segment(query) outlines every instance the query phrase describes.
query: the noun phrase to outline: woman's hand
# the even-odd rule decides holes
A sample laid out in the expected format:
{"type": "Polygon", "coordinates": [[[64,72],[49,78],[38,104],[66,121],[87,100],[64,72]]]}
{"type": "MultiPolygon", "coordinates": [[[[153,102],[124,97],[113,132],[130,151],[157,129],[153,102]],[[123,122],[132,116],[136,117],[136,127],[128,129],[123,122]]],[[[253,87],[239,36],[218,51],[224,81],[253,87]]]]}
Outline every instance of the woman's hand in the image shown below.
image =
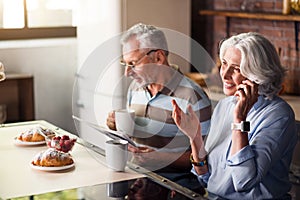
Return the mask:
{"type": "Polygon", "coordinates": [[[258,84],[255,83],[249,80],[245,80],[238,86],[238,90],[237,90],[234,95],[238,97],[238,100],[234,110],[234,122],[238,122],[245,121],[248,113],[255,103],[257,102],[258,98],[258,84]]]}
{"type": "MultiPolygon", "coordinates": [[[[207,153],[204,147],[204,144],[203,139],[201,133],[201,127],[199,119],[196,114],[193,110],[191,106],[192,105],[188,105],[188,113],[186,114],[182,111],[178,105],[175,100],[172,100],[173,110],[172,116],[175,122],[179,129],[189,137],[191,146],[192,154],[192,156],[195,162],[199,162],[206,158],[207,153]]],[[[208,170],[207,165],[206,165],[202,167],[196,167],[195,169],[198,174],[205,174],[208,170]]]]}
{"type": "Polygon", "coordinates": [[[116,112],[112,111],[111,112],[110,111],[106,120],[106,125],[110,128],[108,129],[115,130],[116,130],[115,119],[115,113],[116,112]]]}
{"type": "MultiPolygon", "coordinates": [[[[238,98],[237,103],[234,109],[234,119],[233,119],[235,123],[239,123],[242,121],[246,121],[246,118],[250,110],[257,101],[258,99],[258,84],[255,83],[249,80],[245,80],[238,86],[238,90],[237,90],[234,95],[238,98]]],[[[233,155],[240,151],[243,148],[249,144],[248,138],[248,134],[244,134],[239,130],[233,130],[232,133],[232,143],[230,153],[230,155],[233,155]]]]}
{"type": "Polygon", "coordinates": [[[188,105],[188,112],[189,113],[185,114],[178,105],[175,100],[172,100],[173,110],[172,117],[174,120],[179,129],[188,136],[190,140],[193,140],[195,137],[198,131],[200,132],[200,128],[201,128],[199,120],[196,114],[193,110],[191,106],[192,105],[188,105]]]}

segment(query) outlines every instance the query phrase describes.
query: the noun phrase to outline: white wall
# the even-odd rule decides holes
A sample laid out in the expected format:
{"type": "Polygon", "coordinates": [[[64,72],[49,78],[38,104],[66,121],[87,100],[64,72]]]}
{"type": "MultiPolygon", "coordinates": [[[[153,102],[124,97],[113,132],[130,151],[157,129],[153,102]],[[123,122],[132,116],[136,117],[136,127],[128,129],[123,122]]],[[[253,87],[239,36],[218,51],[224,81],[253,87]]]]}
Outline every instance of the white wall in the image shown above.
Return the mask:
{"type": "MultiPolygon", "coordinates": [[[[119,98],[121,105],[122,97],[120,95],[121,91],[115,94],[115,86],[122,74],[121,69],[117,61],[109,66],[106,61],[115,52],[120,52],[120,47],[119,43],[112,43],[103,49],[103,44],[109,41],[121,32],[121,16],[122,0],[80,0],[79,20],[77,28],[78,37],[78,56],[79,60],[78,65],[78,72],[79,76],[76,80],[77,99],[74,105],[76,110],[75,114],[87,121],[103,125],[104,127],[108,112],[113,109],[112,100],[114,98],[119,98]]],[[[80,123],[79,122],[76,126],[79,132],[80,136],[89,142],[98,146],[104,146],[104,143],[107,138],[100,133],[80,123]]],[[[114,59],[118,59],[116,56],[107,62],[111,62],[114,59]]]]}
{"type": "Polygon", "coordinates": [[[77,68],[77,41],[73,38],[69,38],[67,39],[57,39],[35,40],[5,41],[0,41],[0,61],[4,64],[6,72],[11,72],[32,74],[34,77],[35,118],[38,119],[46,120],[68,131],[73,132],[75,131],[74,124],[72,118],[72,111],[71,107],[74,76],[77,68]]]}
{"type": "MultiPolygon", "coordinates": [[[[141,22],[146,24],[150,24],[166,29],[170,29],[173,31],[177,31],[190,37],[191,27],[191,4],[190,0],[125,0],[126,2],[125,6],[123,7],[124,11],[123,19],[124,27],[128,28],[137,23],[141,22]]],[[[177,55],[171,54],[170,58],[170,62],[179,65],[183,73],[189,72],[190,68],[190,64],[185,60],[181,58],[177,55]]],[[[187,55],[190,55],[190,42],[188,38],[184,41],[182,37],[180,41],[175,41],[176,43],[181,42],[181,45],[187,55]]],[[[174,42],[167,37],[169,49],[171,49],[174,42]]]]}
{"type": "MultiPolygon", "coordinates": [[[[140,22],[151,24],[164,28],[175,30],[185,34],[190,35],[190,0],[83,0],[79,0],[79,8],[78,39],[63,39],[33,40],[0,42],[0,61],[4,63],[7,71],[33,74],[34,78],[35,106],[35,113],[36,119],[44,119],[68,131],[76,133],[73,121],[71,117],[72,113],[72,98],[74,75],[81,67],[91,53],[100,45],[115,35],[120,33],[135,23],[140,22]]],[[[85,105],[96,108],[95,114],[98,121],[103,124],[105,120],[107,113],[113,107],[111,98],[115,95],[114,86],[119,80],[122,73],[117,63],[115,70],[107,69],[103,75],[103,82],[99,82],[99,86],[95,92],[94,96],[96,105],[85,105]]],[[[91,134],[89,140],[98,142],[102,138],[98,138],[99,134],[95,135],[91,134]]],[[[188,71],[188,65],[183,68],[183,72],[188,71]]],[[[174,63],[184,66],[180,62],[174,61],[174,63]]],[[[76,106],[77,101],[82,99],[74,99],[76,106]]],[[[88,130],[84,133],[89,134],[91,130],[88,130]]],[[[116,97],[122,99],[122,96],[116,97]]]]}

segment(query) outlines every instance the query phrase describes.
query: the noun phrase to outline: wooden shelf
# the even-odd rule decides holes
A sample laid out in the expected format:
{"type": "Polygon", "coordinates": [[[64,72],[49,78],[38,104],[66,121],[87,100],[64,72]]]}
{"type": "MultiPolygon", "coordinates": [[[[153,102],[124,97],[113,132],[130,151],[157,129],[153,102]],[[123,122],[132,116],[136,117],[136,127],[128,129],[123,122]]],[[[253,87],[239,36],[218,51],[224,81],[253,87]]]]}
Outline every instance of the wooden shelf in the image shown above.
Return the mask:
{"type": "Polygon", "coordinates": [[[256,19],[273,20],[282,21],[300,21],[300,15],[285,15],[277,13],[269,13],[245,12],[232,11],[218,10],[201,10],[200,9],[199,14],[202,15],[222,16],[229,17],[241,18],[256,19]]]}
{"type": "Polygon", "coordinates": [[[241,12],[237,11],[219,10],[200,10],[199,13],[200,15],[221,16],[227,17],[226,18],[226,31],[227,37],[229,37],[230,27],[230,18],[234,18],[255,19],[269,20],[280,21],[290,21],[294,22],[295,36],[295,43],[296,51],[299,51],[299,41],[298,37],[299,29],[300,15],[285,15],[278,13],[272,13],[252,12],[241,12]]]}

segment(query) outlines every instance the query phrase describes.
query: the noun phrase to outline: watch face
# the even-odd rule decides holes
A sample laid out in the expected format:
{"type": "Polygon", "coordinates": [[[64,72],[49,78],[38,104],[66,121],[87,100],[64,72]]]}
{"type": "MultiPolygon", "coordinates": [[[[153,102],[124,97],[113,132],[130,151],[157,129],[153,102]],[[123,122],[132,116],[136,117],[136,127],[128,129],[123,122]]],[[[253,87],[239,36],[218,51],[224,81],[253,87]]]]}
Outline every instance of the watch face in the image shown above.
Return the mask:
{"type": "Polygon", "coordinates": [[[250,122],[249,121],[246,121],[242,122],[241,126],[242,124],[241,130],[245,132],[249,132],[250,130],[250,122]]]}

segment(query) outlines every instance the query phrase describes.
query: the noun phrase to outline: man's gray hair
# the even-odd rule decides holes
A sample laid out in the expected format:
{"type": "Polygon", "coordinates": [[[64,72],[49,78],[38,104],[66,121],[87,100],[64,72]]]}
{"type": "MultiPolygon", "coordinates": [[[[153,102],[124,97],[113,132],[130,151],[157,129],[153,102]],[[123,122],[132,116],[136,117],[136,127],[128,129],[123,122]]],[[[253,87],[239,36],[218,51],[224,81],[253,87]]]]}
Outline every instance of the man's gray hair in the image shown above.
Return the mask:
{"type": "Polygon", "coordinates": [[[167,41],[165,35],[163,31],[152,25],[147,25],[142,23],[138,23],[130,28],[122,35],[121,39],[121,43],[123,46],[128,43],[128,41],[134,37],[138,42],[139,40],[139,48],[142,49],[146,48],[153,49],[160,49],[165,51],[167,56],[168,54],[168,48],[167,41]]]}

